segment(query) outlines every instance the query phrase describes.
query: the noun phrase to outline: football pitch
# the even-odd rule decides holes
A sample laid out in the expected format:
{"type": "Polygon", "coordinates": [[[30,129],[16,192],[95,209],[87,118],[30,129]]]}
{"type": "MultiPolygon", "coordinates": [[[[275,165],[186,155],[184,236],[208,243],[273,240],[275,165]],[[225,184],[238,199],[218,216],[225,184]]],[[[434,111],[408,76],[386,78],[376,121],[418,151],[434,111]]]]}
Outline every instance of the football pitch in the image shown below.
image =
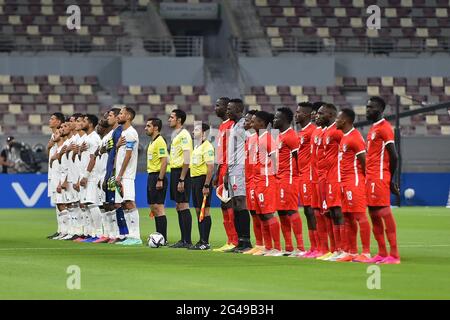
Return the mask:
{"type": "MultiPolygon", "coordinates": [[[[383,265],[377,270],[368,269],[369,265],[354,263],[341,263],[283,257],[263,257],[163,248],[131,247],[103,244],[81,244],[65,241],[48,240],[44,238],[55,231],[55,210],[25,209],[0,210],[0,299],[203,299],[420,299],[450,299],[450,209],[417,207],[393,209],[397,219],[399,247],[402,258],[402,265],[383,265]],[[70,290],[66,284],[72,280],[74,268],[79,271],[80,289],[70,290]],[[380,282],[375,282],[371,277],[379,275],[380,282]],[[373,283],[378,283],[380,288],[373,288],[373,283]]],[[[220,210],[214,208],[211,241],[213,247],[221,246],[225,240],[220,210]]],[[[169,241],[173,244],[179,237],[178,221],[175,210],[168,209],[169,241]]],[[[154,221],[149,218],[147,209],[140,209],[142,238],[154,231],[154,221]]],[[[193,241],[198,240],[198,231],[194,220],[193,231],[193,241]]],[[[375,253],[376,243],[372,235],[372,253],[375,253]]]]}

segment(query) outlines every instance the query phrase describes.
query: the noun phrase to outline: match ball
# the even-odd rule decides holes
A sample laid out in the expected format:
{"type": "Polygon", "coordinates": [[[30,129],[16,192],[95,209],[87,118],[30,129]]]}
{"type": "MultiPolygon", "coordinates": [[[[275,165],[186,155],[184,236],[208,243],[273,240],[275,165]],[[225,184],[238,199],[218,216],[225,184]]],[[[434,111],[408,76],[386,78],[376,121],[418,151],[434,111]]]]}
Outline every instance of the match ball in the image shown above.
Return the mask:
{"type": "Polygon", "coordinates": [[[157,232],[150,234],[147,240],[147,243],[149,247],[154,248],[159,248],[159,247],[164,245],[165,241],[164,236],[161,234],[157,232]]]}
{"type": "Polygon", "coordinates": [[[404,191],[404,195],[406,199],[411,199],[413,198],[415,194],[415,190],[411,188],[409,188],[404,191]]]}

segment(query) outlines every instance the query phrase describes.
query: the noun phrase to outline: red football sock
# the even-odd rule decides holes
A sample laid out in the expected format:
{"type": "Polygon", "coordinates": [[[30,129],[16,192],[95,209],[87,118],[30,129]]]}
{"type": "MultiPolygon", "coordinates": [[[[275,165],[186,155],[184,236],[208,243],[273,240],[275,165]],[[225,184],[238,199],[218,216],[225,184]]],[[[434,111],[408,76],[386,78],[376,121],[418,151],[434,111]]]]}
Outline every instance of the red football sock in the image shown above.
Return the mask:
{"type": "Polygon", "coordinates": [[[238,237],[234,224],[234,212],[232,208],[227,208],[229,209],[222,209],[223,217],[223,222],[224,226],[227,236],[227,243],[231,243],[236,246],[238,243],[238,237]]]}
{"type": "Polygon", "coordinates": [[[390,245],[390,255],[395,258],[400,258],[398,250],[397,242],[396,229],[396,223],[390,207],[384,207],[379,210],[382,217],[383,218],[386,229],[386,235],[390,245]]]}
{"type": "Polygon", "coordinates": [[[315,230],[308,230],[308,232],[310,243],[310,251],[312,251],[317,250],[317,246],[316,237],[317,235],[315,230]]]}
{"type": "Polygon", "coordinates": [[[270,228],[270,234],[272,239],[274,243],[274,248],[280,251],[281,251],[280,231],[280,224],[279,220],[275,217],[273,217],[267,221],[270,228]]]}
{"type": "Polygon", "coordinates": [[[318,250],[320,250],[319,247],[320,241],[319,236],[317,230],[313,230],[313,232],[315,243],[315,248],[316,252],[318,250]]]}
{"type": "Polygon", "coordinates": [[[335,244],[335,249],[336,251],[340,251],[342,250],[342,246],[341,241],[339,225],[332,224],[332,228],[335,244]]]}
{"type": "Polygon", "coordinates": [[[336,248],[334,236],[333,231],[333,226],[331,216],[330,218],[329,214],[325,214],[324,217],[325,217],[326,227],[327,237],[328,235],[330,246],[330,252],[334,252],[336,248]]]}
{"type": "Polygon", "coordinates": [[[326,228],[326,224],[325,217],[321,214],[319,209],[314,209],[314,211],[316,218],[316,222],[317,230],[319,241],[319,250],[324,253],[329,252],[328,241],[328,236],[326,228]]]}
{"type": "Polygon", "coordinates": [[[265,248],[267,251],[272,249],[273,248],[272,244],[272,240],[270,230],[270,226],[268,222],[269,221],[262,221],[263,229],[264,244],[265,248]]]}
{"type": "Polygon", "coordinates": [[[256,241],[256,245],[259,246],[263,246],[263,228],[262,223],[258,215],[256,214],[254,215],[252,215],[253,227],[253,229],[256,241]]]}
{"type": "Polygon", "coordinates": [[[348,251],[348,246],[347,235],[346,231],[345,224],[341,225],[337,225],[339,232],[341,244],[341,249],[346,252],[348,251]]]}
{"type": "Polygon", "coordinates": [[[357,213],[353,213],[353,214],[358,222],[362,247],[362,253],[365,254],[370,253],[370,225],[367,218],[366,212],[359,212],[357,213]]]}
{"type": "Polygon", "coordinates": [[[302,232],[302,221],[299,213],[297,212],[289,216],[291,222],[292,230],[293,230],[297,245],[297,249],[301,251],[304,251],[304,244],[302,232]]]}
{"type": "Polygon", "coordinates": [[[378,255],[385,257],[388,255],[386,245],[384,231],[384,225],[383,220],[380,214],[378,209],[369,209],[369,211],[372,223],[372,227],[373,233],[378,245],[378,255]]]}
{"type": "Polygon", "coordinates": [[[348,253],[355,254],[357,254],[357,232],[358,228],[357,223],[353,215],[353,213],[344,213],[345,223],[345,227],[347,235],[348,249],[348,253]]]}
{"type": "Polygon", "coordinates": [[[291,252],[294,250],[292,240],[291,223],[288,215],[286,213],[285,215],[281,215],[279,216],[281,223],[281,228],[285,242],[285,247],[286,251],[291,252]]]}

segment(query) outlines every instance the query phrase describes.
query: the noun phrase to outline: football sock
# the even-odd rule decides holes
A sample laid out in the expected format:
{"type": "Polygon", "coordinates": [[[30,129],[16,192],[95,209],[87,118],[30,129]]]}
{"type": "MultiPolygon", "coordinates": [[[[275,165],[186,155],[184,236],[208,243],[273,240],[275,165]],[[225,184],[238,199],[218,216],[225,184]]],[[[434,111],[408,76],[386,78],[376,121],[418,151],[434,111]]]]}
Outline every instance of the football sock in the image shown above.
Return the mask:
{"type": "Polygon", "coordinates": [[[202,231],[203,235],[202,241],[205,243],[209,243],[209,239],[211,228],[212,223],[211,216],[205,216],[202,222],[201,221],[203,232],[202,231]]]}
{"type": "Polygon", "coordinates": [[[273,249],[271,233],[270,232],[270,227],[268,221],[261,221],[263,228],[264,245],[266,250],[268,251],[272,249],[273,249]]]}
{"type": "Polygon", "coordinates": [[[102,232],[101,213],[100,209],[97,205],[93,204],[91,204],[87,206],[92,220],[92,227],[93,231],[92,232],[92,236],[101,237],[103,230],[102,232]]]}
{"type": "Polygon", "coordinates": [[[182,215],[182,211],[178,211],[177,209],[179,225],[181,237],[182,242],[183,241],[185,241],[185,233],[184,220],[182,215]]]}
{"type": "Polygon", "coordinates": [[[244,241],[249,243],[250,241],[250,215],[247,209],[242,210],[238,211],[237,215],[239,215],[239,225],[240,233],[239,238],[243,239],[244,241]]]}
{"type": "Polygon", "coordinates": [[[285,250],[289,252],[291,252],[294,250],[292,241],[291,222],[288,215],[286,211],[278,211],[281,224],[281,228],[285,242],[285,250]]]}
{"type": "Polygon", "coordinates": [[[362,253],[370,253],[370,238],[371,234],[370,225],[368,221],[367,216],[365,212],[357,212],[359,213],[354,213],[354,215],[358,223],[359,227],[361,243],[362,243],[362,253]]]}
{"type": "Polygon", "coordinates": [[[237,245],[238,243],[238,235],[234,221],[234,212],[233,208],[229,208],[227,209],[228,213],[228,216],[229,230],[232,244],[237,245]]]}
{"type": "Polygon", "coordinates": [[[192,218],[191,214],[190,209],[186,209],[181,211],[180,211],[183,221],[184,232],[184,236],[185,236],[184,240],[186,243],[190,243],[192,242],[191,238],[192,226],[192,218]]]}
{"type": "Polygon", "coordinates": [[[390,255],[395,258],[400,258],[397,244],[396,227],[396,223],[390,207],[384,207],[380,209],[380,213],[384,221],[384,222],[386,229],[386,235],[390,245],[390,255]]]}
{"type": "Polygon", "coordinates": [[[310,250],[312,251],[317,250],[317,244],[316,240],[317,232],[313,230],[308,230],[308,234],[310,243],[310,250]]]}
{"type": "Polygon", "coordinates": [[[316,230],[316,220],[314,212],[314,210],[309,206],[305,207],[304,208],[304,213],[307,220],[308,229],[311,230],[316,230]]]}
{"type": "Polygon", "coordinates": [[[344,213],[345,224],[345,228],[347,232],[348,249],[348,253],[355,254],[359,253],[358,252],[357,247],[357,236],[358,226],[356,220],[354,216],[354,213],[344,213]]]}
{"type": "Polygon", "coordinates": [[[280,251],[281,251],[280,231],[280,223],[278,219],[274,216],[266,222],[268,223],[270,230],[270,234],[272,239],[274,243],[274,248],[280,251]]]}
{"type": "Polygon", "coordinates": [[[369,213],[371,218],[372,224],[372,229],[373,233],[378,245],[378,255],[385,257],[388,255],[387,252],[385,237],[383,220],[381,216],[378,211],[380,210],[369,209],[369,213]]]}
{"type": "Polygon", "coordinates": [[[116,219],[119,231],[119,233],[121,236],[125,236],[129,234],[129,230],[126,221],[123,208],[121,207],[120,207],[116,209],[116,219]]]}
{"type": "Polygon", "coordinates": [[[155,220],[156,230],[158,232],[164,236],[165,241],[167,241],[167,217],[164,215],[160,216],[155,216],[155,220]]]}
{"type": "Polygon", "coordinates": [[[126,216],[128,216],[127,223],[129,220],[129,225],[130,237],[134,239],[141,239],[140,232],[140,219],[138,209],[134,208],[130,210],[126,210],[126,216]]]}
{"type": "Polygon", "coordinates": [[[79,206],[75,206],[77,207],[74,207],[74,215],[75,229],[75,233],[76,235],[80,235],[83,233],[82,230],[82,211],[80,207],[79,206]]]}
{"type": "Polygon", "coordinates": [[[232,208],[228,208],[226,209],[222,208],[223,219],[223,223],[224,227],[227,237],[227,243],[232,243],[236,245],[237,243],[237,239],[238,237],[235,229],[234,218],[234,212],[232,208]]]}
{"type": "Polygon", "coordinates": [[[59,215],[60,213],[60,211],[56,205],[55,209],[56,213],[57,228],[57,232],[60,233],[61,233],[61,223],[60,219],[61,220],[59,215]]]}
{"type": "Polygon", "coordinates": [[[259,216],[253,211],[251,211],[252,220],[253,224],[253,228],[257,246],[263,246],[263,230],[262,223],[259,216]]]}
{"type": "Polygon", "coordinates": [[[326,225],[325,217],[321,214],[319,209],[314,209],[316,220],[317,233],[319,241],[318,245],[321,252],[325,253],[330,251],[328,244],[328,236],[327,232],[326,225]]]}
{"type": "Polygon", "coordinates": [[[112,210],[110,215],[111,219],[110,221],[111,225],[111,233],[110,238],[115,239],[113,238],[118,238],[120,237],[120,233],[119,226],[117,220],[117,215],[115,209],[113,212],[112,210]]]}
{"type": "Polygon", "coordinates": [[[326,224],[326,231],[329,239],[330,247],[330,252],[334,252],[336,249],[335,241],[334,237],[333,228],[333,223],[331,217],[329,213],[327,213],[324,215],[324,219],[326,224]]]}
{"type": "Polygon", "coordinates": [[[306,250],[304,248],[304,244],[302,230],[302,221],[299,213],[295,211],[291,213],[293,214],[289,214],[289,216],[293,232],[296,239],[297,247],[298,250],[302,251],[306,250]]]}
{"type": "Polygon", "coordinates": [[[69,215],[68,210],[65,209],[61,211],[60,210],[59,214],[61,225],[61,233],[64,234],[68,234],[69,230],[69,219],[70,219],[69,215]]]}
{"type": "Polygon", "coordinates": [[[199,221],[200,214],[200,210],[199,212],[196,212],[197,222],[198,229],[199,235],[199,239],[202,240],[203,238],[203,229],[202,222],[199,221]]]}

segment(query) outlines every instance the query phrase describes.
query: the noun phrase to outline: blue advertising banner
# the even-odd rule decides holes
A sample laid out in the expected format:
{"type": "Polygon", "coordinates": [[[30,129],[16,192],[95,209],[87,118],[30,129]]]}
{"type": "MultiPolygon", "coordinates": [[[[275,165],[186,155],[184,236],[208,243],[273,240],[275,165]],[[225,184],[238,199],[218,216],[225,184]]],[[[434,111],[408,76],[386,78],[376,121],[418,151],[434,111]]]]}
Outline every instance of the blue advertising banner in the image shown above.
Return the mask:
{"type": "MultiPolygon", "coordinates": [[[[51,208],[50,200],[47,196],[47,175],[43,174],[0,174],[0,208],[51,208]]],[[[448,200],[450,188],[450,173],[404,173],[402,176],[402,205],[419,206],[446,206],[448,200]],[[404,190],[408,188],[413,188],[415,196],[411,199],[404,199],[404,190]]],[[[136,194],[137,206],[141,208],[147,207],[146,192],[147,175],[143,173],[137,175],[136,184],[136,194]]],[[[219,207],[220,203],[214,192],[211,205],[213,207],[219,207]]],[[[169,192],[167,192],[166,207],[174,207],[174,202],[169,200],[169,192]]],[[[395,203],[394,197],[391,203],[395,203]]]]}
{"type": "MultiPolygon", "coordinates": [[[[47,186],[48,182],[46,174],[0,174],[0,208],[49,208],[52,206],[47,195],[47,186]]],[[[147,200],[147,174],[141,173],[136,176],[136,186],[135,184],[137,206],[141,208],[148,207],[147,200]]],[[[214,192],[211,202],[211,206],[216,207],[220,206],[220,202],[214,192]]],[[[166,207],[175,207],[175,203],[170,200],[170,195],[168,189],[166,200],[166,207]]]]}

